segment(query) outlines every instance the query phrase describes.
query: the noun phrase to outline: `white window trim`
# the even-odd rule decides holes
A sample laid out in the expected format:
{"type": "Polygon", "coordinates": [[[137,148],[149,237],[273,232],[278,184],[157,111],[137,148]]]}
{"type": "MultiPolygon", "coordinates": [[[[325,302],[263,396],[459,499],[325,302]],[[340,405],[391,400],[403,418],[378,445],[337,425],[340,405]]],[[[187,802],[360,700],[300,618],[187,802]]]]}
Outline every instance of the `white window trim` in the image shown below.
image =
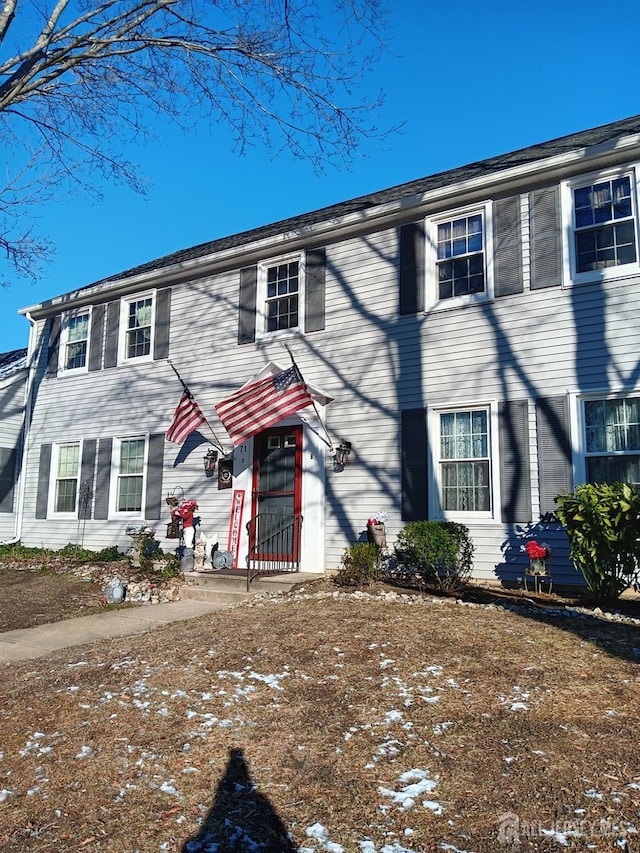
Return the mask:
{"type": "Polygon", "coordinates": [[[586,450],[586,423],[584,403],[590,401],[616,399],[623,399],[640,395],[640,387],[635,387],[631,389],[607,390],[583,392],[574,391],[569,394],[570,427],[572,439],[572,458],[574,481],[574,486],[582,485],[587,483],[586,466],[587,455],[586,450]]]}
{"type": "Polygon", "coordinates": [[[639,176],[638,164],[625,165],[627,166],[581,175],[573,179],[564,181],[560,185],[562,220],[563,259],[563,287],[593,282],[621,278],[640,273],[640,235],[638,205],[639,176]],[[582,273],[576,272],[576,262],[573,190],[601,181],[624,176],[629,176],[631,180],[631,195],[636,241],[636,262],[582,273]]]}
{"type": "Polygon", "coordinates": [[[425,225],[426,301],[425,310],[430,311],[447,310],[490,301],[494,298],[493,263],[492,206],[490,201],[482,204],[449,210],[427,218],[425,225]],[[477,294],[469,294],[440,300],[438,296],[437,251],[438,224],[464,216],[469,216],[480,212],[483,219],[483,243],[485,278],[485,292],[477,294]]]}
{"type": "Polygon", "coordinates": [[[463,523],[483,523],[501,521],[501,513],[499,438],[499,416],[497,399],[449,404],[436,405],[428,409],[428,433],[431,450],[429,465],[429,519],[455,521],[463,523]],[[482,409],[488,412],[490,464],[491,510],[487,512],[463,512],[445,511],[441,509],[440,442],[440,415],[449,412],[477,410],[482,409]]]}
{"type": "Polygon", "coordinates": [[[131,364],[148,363],[153,361],[154,353],[157,300],[157,292],[153,290],[121,298],[120,306],[118,352],[118,366],[126,364],[131,364]],[[127,328],[130,304],[139,301],[144,300],[149,298],[152,300],[151,311],[151,326],[150,349],[149,354],[135,357],[127,357],[127,328]]]}
{"type": "Polygon", "coordinates": [[[295,252],[289,254],[259,262],[257,266],[256,311],[256,340],[271,340],[286,337],[298,336],[304,328],[305,318],[304,314],[305,302],[306,274],[306,256],[304,252],[295,252]],[[298,325],[292,328],[274,331],[266,331],[266,314],[265,309],[267,297],[267,270],[280,264],[287,263],[292,261],[298,261],[299,267],[298,308],[298,325]]]}
{"type": "Polygon", "coordinates": [[[79,438],[78,440],[55,442],[52,447],[50,471],[48,501],[47,517],[59,519],[77,519],[78,515],[79,499],[81,483],[82,467],[83,441],[79,438]],[[70,512],[57,511],[55,507],[56,501],[56,486],[58,479],[58,472],[59,454],[62,447],[74,446],[78,445],[78,466],[76,480],[76,497],[74,510],[70,512]]]}
{"type": "Polygon", "coordinates": [[[109,484],[109,519],[119,519],[123,521],[137,521],[146,519],[146,498],[148,463],[149,445],[149,433],[134,433],[114,437],[112,444],[111,464],[109,484]],[[142,477],[142,484],[141,507],[140,511],[121,511],[117,509],[119,465],[121,443],[126,440],[144,439],[145,443],[142,477]]]}
{"type": "Polygon", "coordinates": [[[92,310],[91,305],[86,308],[64,313],[62,319],[59,346],[58,349],[58,372],[68,375],[75,375],[88,372],[89,358],[89,350],[91,343],[91,332],[92,310]],[[68,342],[69,326],[69,321],[73,318],[88,315],[87,346],[85,365],[78,368],[68,368],[65,366],[66,360],[66,351],[68,342]]]}

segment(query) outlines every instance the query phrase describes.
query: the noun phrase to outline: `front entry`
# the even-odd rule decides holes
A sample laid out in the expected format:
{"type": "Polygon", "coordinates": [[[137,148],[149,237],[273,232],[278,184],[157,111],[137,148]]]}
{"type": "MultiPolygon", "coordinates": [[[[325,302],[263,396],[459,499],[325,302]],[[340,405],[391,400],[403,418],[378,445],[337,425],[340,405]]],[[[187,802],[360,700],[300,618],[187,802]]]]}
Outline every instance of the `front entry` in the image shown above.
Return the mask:
{"type": "Polygon", "coordinates": [[[251,520],[249,530],[249,560],[258,570],[287,571],[297,570],[300,562],[301,535],[302,477],[302,426],[289,426],[267,430],[254,437],[254,449],[251,520]]]}

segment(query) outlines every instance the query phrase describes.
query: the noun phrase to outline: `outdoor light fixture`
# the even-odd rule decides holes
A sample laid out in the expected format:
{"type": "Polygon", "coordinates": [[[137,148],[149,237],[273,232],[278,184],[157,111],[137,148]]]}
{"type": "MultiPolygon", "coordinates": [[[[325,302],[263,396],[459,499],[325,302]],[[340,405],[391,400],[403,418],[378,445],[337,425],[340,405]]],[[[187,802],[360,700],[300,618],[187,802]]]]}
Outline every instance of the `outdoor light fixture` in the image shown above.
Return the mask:
{"type": "Polygon", "coordinates": [[[342,440],[334,452],[334,471],[342,471],[349,458],[352,444],[348,441],[342,440]]]}
{"type": "Polygon", "coordinates": [[[209,448],[206,454],[203,458],[203,462],[205,473],[209,476],[213,474],[215,470],[216,463],[218,458],[218,453],[214,448],[209,448]]]}

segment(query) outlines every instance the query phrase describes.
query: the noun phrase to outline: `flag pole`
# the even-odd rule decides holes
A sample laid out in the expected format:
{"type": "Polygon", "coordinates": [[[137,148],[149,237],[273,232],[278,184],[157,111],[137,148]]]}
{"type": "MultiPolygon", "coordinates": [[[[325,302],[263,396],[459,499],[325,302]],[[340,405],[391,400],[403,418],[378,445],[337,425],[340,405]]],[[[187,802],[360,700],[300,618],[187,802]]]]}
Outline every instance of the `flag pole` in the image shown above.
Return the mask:
{"type": "MultiPolygon", "coordinates": [[[[324,441],[328,448],[333,452],[333,444],[330,437],[323,420],[318,411],[315,400],[311,396],[312,402],[312,406],[325,433],[326,439],[319,435],[319,438],[324,441]]],[[[285,343],[284,345],[291,359],[293,367],[296,371],[299,378],[306,386],[307,384],[296,362],[288,344],[285,343]]]]}
{"type": "MultiPolygon", "coordinates": [[[[171,360],[167,358],[167,361],[173,370],[181,384],[184,390],[195,403],[195,400],[192,393],[185,383],[177,369],[171,360]]],[[[226,452],[211,425],[201,409],[200,410],[204,418],[204,421],[209,428],[213,435],[219,451],[226,456],[226,452]]]]}

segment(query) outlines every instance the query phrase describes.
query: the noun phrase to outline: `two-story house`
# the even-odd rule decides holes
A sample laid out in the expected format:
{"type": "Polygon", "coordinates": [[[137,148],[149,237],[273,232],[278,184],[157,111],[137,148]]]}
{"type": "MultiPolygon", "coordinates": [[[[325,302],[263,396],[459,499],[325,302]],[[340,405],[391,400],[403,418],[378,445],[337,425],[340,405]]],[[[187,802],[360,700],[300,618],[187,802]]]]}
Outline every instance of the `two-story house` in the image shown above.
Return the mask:
{"type": "MultiPolygon", "coordinates": [[[[164,497],[174,493],[198,501],[202,530],[220,532],[222,549],[231,523],[235,523],[240,567],[255,546],[245,525],[261,511],[304,519],[288,556],[309,572],[338,566],[344,547],[362,536],[368,516],[386,510],[389,542],[407,520],[451,519],[468,525],[475,545],[475,576],[491,580],[517,570],[522,528],[555,508],[554,496],[588,479],[640,481],[640,370],[638,206],[640,171],[640,116],[468,165],[175,253],[23,310],[31,322],[30,426],[25,455],[21,540],[28,545],[62,546],[82,535],[85,547],[126,546],[125,525],[143,518],[155,524],[164,549],[176,545],[162,537],[169,513],[164,497]],[[204,473],[203,458],[211,444],[233,447],[213,406],[244,385],[290,366],[289,349],[312,393],[313,403],[233,448],[233,477],[230,483],[204,473]],[[179,446],[164,439],[182,390],[169,358],[209,421],[179,446]],[[338,465],[331,451],[342,439],[352,445],[347,463],[338,465]]],[[[558,536],[553,568],[558,582],[576,580],[558,536]]]]}

